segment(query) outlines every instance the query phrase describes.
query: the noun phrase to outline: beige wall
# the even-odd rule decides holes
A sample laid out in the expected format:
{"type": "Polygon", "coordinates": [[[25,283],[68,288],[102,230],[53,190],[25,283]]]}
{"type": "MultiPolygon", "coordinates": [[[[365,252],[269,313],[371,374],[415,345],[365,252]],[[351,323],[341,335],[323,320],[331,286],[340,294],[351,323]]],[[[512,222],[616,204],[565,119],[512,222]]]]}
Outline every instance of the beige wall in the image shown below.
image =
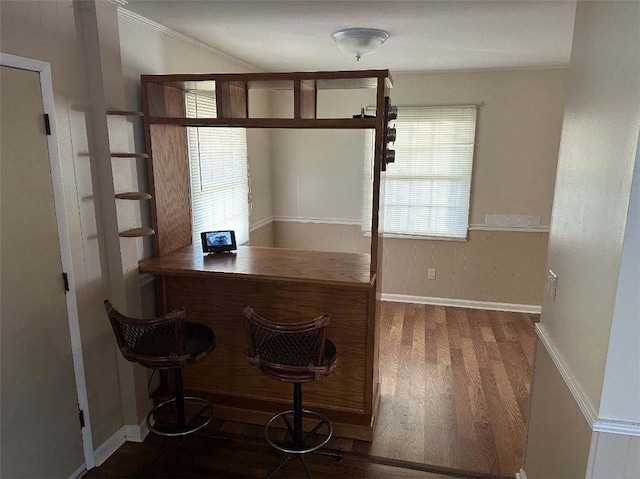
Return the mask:
{"type": "MultiPolygon", "coordinates": [[[[400,106],[480,104],[472,186],[470,221],[471,225],[484,225],[485,214],[524,214],[542,216],[542,226],[549,225],[565,90],[566,69],[448,73],[396,74],[391,94],[393,103],[400,106]]],[[[275,130],[272,138],[274,241],[275,246],[305,249],[329,249],[339,251],[360,251],[364,240],[355,224],[361,219],[362,199],[364,131],[303,131],[275,130]]],[[[547,236],[544,230],[533,233],[518,231],[470,231],[468,242],[385,239],[384,293],[534,305],[541,304],[547,236]],[[436,267],[436,280],[427,280],[427,270],[436,267]]],[[[371,90],[344,91],[325,90],[318,93],[318,117],[347,117],[376,102],[371,90]]],[[[272,98],[274,113],[283,116],[292,112],[292,98],[288,92],[280,92],[272,98]]]]}
{"type": "MultiPolygon", "coordinates": [[[[385,239],[383,293],[426,297],[515,304],[522,305],[541,305],[546,258],[547,234],[498,231],[470,231],[468,241],[438,241],[399,239],[385,239]],[[436,279],[430,281],[427,277],[428,268],[436,268],[436,279]]],[[[352,225],[274,221],[274,244],[282,248],[368,253],[370,246],[369,238],[362,235],[360,226],[352,225]]]]}
{"type": "Polygon", "coordinates": [[[638,217],[635,203],[629,209],[632,180],[637,153],[640,121],[640,6],[637,2],[577,2],[573,44],[549,242],[548,265],[559,277],[555,299],[544,297],[541,324],[546,348],[538,347],[532,393],[531,413],[524,467],[528,478],[566,477],[615,478],[640,477],[638,437],[630,437],[632,429],[638,430],[638,363],[637,294],[637,252],[627,250],[627,240],[637,236],[638,217]],[[619,433],[592,432],[592,426],[596,431],[605,429],[619,433]],[[548,352],[555,358],[556,365],[550,364],[548,352]],[[566,394],[566,384],[571,388],[572,397],[566,394]],[[562,371],[566,381],[560,381],[558,371],[562,371]]]}
{"type": "MultiPolygon", "coordinates": [[[[391,91],[392,104],[404,106],[479,104],[478,123],[471,198],[471,224],[484,224],[485,214],[518,214],[541,215],[543,225],[549,225],[565,90],[566,69],[449,73],[394,74],[394,87],[391,91]]],[[[274,132],[273,142],[274,216],[356,219],[361,217],[363,142],[363,131],[297,131],[283,130],[274,132]]],[[[318,117],[348,117],[375,102],[371,90],[342,91],[325,89],[318,94],[318,117]]],[[[274,97],[274,110],[281,115],[291,110],[291,96],[286,92],[274,97]]]]}
{"type": "Polygon", "coordinates": [[[269,222],[262,226],[256,228],[250,232],[250,237],[249,242],[251,246],[270,247],[274,246],[274,222],[269,222]]]}
{"type": "MultiPolygon", "coordinates": [[[[126,12],[121,12],[119,19],[122,66],[125,88],[125,97],[127,109],[141,110],[140,75],[145,74],[195,73],[226,73],[252,71],[251,66],[219,54],[214,50],[176,36],[154,23],[126,12]]],[[[249,223],[254,224],[272,216],[271,192],[272,188],[271,170],[271,132],[265,129],[249,129],[247,132],[248,154],[252,203],[249,223]]],[[[252,116],[269,116],[271,105],[270,96],[265,92],[257,92],[251,95],[252,116]]],[[[146,164],[139,162],[138,175],[141,190],[146,190],[147,186],[146,164]]],[[[145,151],[144,138],[141,122],[136,129],[135,141],[138,146],[138,151],[145,151]]],[[[141,242],[140,257],[148,257],[152,255],[151,241],[141,242]]],[[[150,225],[150,212],[146,208],[143,212],[143,221],[150,225]]]]}
{"type": "Polygon", "coordinates": [[[471,199],[470,224],[482,224],[486,214],[525,214],[542,216],[542,225],[549,225],[564,101],[566,69],[534,70],[402,75],[394,75],[393,103],[399,106],[412,106],[458,104],[479,104],[471,199]]]}
{"type": "MultiPolygon", "coordinates": [[[[84,38],[79,22],[80,13],[73,1],[43,2],[18,2],[1,1],[0,48],[3,52],[49,62],[52,68],[56,120],[58,128],[58,146],[61,157],[65,199],[71,240],[72,256],[80,322],[94,446],[99,446],[123,425],[123,421],[115,344],[101,301],[110,293],[106,263],[105,240],[99,235],[103,228],[100,203],[100,186],[96,179],[95,162],[93,143],[95,137],[89,133],[94,127],[91,116],[92,100],[89,93],[83,48],[84,38]]],[[[96,17],[90,2],[82,2],[85,14],[96,17]]]]}
{"type": "Polygon", "coordinates": [[[525,233],[502,231],[470,231],[466,242],[385,239],[383,289],[384,293],[524,305],[539,305],[541,301],[547,237],[547,233],[525,233]],[[427,276],[428,268],[436,268],[436,280],[429,280],[427,276]]]}
{"type": "Polygon", "coordinates": [[[536,349],[535,367],[532,386],[528,432],[524,470],[528,479],[584,479],[587,470],[592,431],[566,384],[544,346],[538,341],[536,349]]]}

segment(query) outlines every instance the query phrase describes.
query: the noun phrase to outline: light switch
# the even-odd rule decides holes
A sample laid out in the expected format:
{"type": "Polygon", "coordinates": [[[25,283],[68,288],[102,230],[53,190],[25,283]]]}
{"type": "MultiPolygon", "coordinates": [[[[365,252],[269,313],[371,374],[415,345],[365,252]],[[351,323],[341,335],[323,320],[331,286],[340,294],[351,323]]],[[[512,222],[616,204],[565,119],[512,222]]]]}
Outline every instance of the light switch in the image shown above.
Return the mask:
{"type": "Polygon", "coordinates": [[[547,275],[546,287],[547,295],[554,302],[556,297],[557,283],[557,275],[553,271],[549,269],[547,275]]]}

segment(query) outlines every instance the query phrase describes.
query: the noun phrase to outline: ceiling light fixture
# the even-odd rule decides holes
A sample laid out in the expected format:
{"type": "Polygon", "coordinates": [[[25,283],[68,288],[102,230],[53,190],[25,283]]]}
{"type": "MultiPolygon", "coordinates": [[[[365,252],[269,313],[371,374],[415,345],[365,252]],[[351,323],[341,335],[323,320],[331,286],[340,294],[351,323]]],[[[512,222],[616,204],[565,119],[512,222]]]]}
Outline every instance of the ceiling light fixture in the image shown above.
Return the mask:
{"type": "Polygon", "coordinates": [[[358,62],[362,56],[375,53],[378,49],[390,36],[388,32],[382,30],[369,28],[346,28],[332,32],[331,36],[340,49],[355,56],[358,62]]]}

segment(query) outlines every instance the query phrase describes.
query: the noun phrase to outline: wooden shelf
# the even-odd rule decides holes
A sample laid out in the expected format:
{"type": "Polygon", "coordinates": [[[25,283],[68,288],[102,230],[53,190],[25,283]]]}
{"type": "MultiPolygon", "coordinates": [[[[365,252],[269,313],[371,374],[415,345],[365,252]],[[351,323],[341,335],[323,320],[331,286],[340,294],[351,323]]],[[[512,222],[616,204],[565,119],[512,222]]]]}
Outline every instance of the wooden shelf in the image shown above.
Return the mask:
{"type": "Polygon", "coordinates": [[[135,153],[119,152],[117,153],[112,153],[109,155],[113,158],[136,158],[147,159],[148,155],[144,153],[135,153]]]}
{"type": "Polygon", "coordinates": [[[120,232],[119,235],[121,237],[138,237],[151,236],[155,234],[154,229],[141,227],[139,228],[135,228],[128,230],[120,232]]]}
{"type": "Polygon", "coordinates": [[[123,192],[125,193],[120,193],[115,195],[115,198],[119,199],[130,200],[150,200],[152,197],[149,193],[145,192],[123,192]]]}
{"type": "Polygon", "coordinates": [[[298,119],[256,118],[179,118],[173,117],[169,118],[153,117],[149,117],[148,121],[150,125],[157,124],[197,127],[233,127],[256,128],[276,128],[299,129],[374,129],[376,126],[376,118],[336,119],[308,119],[304,118],[298,119]]]}
{"type": "Polygon", "coordinates": [[[144,113],[140,111],[117,110],[108,110],[107,109],[106,114],[110,116],[124,116],[143,117],[144,113]]]}

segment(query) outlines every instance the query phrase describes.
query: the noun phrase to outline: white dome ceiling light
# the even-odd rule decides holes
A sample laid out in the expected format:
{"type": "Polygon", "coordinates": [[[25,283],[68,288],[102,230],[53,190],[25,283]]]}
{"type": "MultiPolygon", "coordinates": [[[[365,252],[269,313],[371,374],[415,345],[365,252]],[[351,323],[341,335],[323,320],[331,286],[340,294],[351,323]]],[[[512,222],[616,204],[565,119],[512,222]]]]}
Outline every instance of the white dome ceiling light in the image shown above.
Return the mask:
{"type": "Polygon", "coordinates": [[[390,36],[388,32],[382,30],[369,28],[345,28],[333,32],[331,36],[341,50],[354,56],[358,62],[362,56],[375,53],[378,49],[390,36]]]}

